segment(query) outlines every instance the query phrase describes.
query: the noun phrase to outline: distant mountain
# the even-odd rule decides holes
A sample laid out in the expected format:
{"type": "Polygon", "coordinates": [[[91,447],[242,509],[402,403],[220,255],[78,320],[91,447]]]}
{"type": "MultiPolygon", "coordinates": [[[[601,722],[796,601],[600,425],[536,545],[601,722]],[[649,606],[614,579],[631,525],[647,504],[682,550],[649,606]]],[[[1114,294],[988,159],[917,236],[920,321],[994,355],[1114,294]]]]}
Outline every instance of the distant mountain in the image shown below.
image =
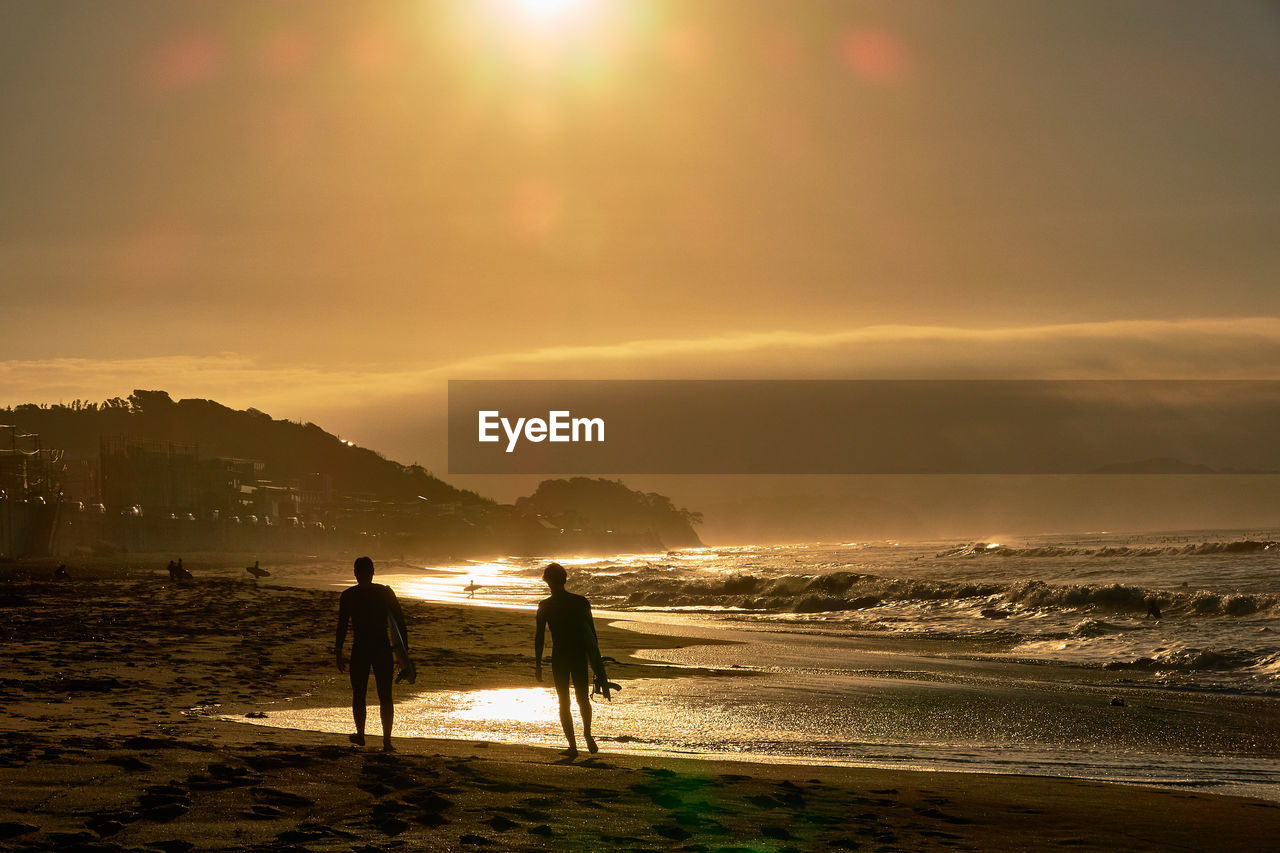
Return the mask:
{"type": "Polygon", "coordinates": [[[328,554],[357,550],[375,555],[426,555],[433,558],[505,554],[632,553],[702,545],[694,529],[702,515],[676,507],[663,495],[632,490],[619,481],[582,478],[543,481],[534,493],[509,506],[454,487],[417,465],[406,466],[338,438],[314,424],[275,419],[257,409],[236,410],[203,398],[174,401],[167,392],[137,390],[126,399],[51,405],[26,404],[0,410],[0,422],[39,436],[40,448],[63,451],[66,497],[73,502],[101,500],[110,509],[57,529],[53,503],[22,503],[35,515],[49,515],[41,542],[24,542],[18,553],[47,553],[50,549],[121,548],[137,551],[235,551],[328,554]],[[107,464],[99,460],[103,439],[108,440],[115,490],[107,495],[107,464]],[[327,479],[326,484],[297,487],[295,483],[327,479]],[[204,460],[230,460],[205,467],[204,460]]]}
{"type": "Polygon", "coordinates": [[[183,399],[175,402],[166,391],[135,390],[127,400],[116,397],[99,404],[76,401],[69,405],[26,404],[0,410],[0,423],[9,423],[26,432],[39,434],[43,447],[65,449],[69,458],[97,458],[101,436],[118,436],[198,445],[201,458],[226,457],[262,460],[264,479],[284,481],[316,472],[328,473],[338,493],[369,493],[383,500],[411,501],[420,495],[435,503],[494,504],[474,492],[456,489],[417,465],[406,466],[387,459],[372,450],[348,444],[314,424],[275,419],[257,409],[236,410],[206,399],[183,399]]]}
{"type": "Polygon", "coordinates": [[[565,532],[575,531],[599,534],[634,535],[648,534],[668,548],[702,546],[693,527],[702,521],[702,514],[674,506],[666,496],[632,490],[619,481],[575,477],[570,479],[547,480],[542,482],[531,496],[519,498],[514,505],[518,513],[540,517],[565,532]]]}

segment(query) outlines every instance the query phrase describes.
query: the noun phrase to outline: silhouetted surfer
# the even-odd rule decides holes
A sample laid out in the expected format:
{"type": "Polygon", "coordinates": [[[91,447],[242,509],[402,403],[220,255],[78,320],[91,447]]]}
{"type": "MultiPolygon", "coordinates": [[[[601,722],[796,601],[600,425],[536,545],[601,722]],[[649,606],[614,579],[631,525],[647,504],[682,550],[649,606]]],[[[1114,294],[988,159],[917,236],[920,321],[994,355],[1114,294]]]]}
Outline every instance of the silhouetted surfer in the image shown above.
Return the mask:
{"type": "Polygon", "coordinates": [[[549,627],[552,635],[552,668],[553,682],[558,695],[561,722],[569,745],[563,754],[574,757],[578,754],[569,701],[569,686],[572,681],[583,723],[583,733],[589,752],[595,753],[599,750],[591,734],[592,711],[590,702],[588,668],[595,670],[598,683],[603,683],[603,693],[607,699],[611,687],[604,672],[589,603],[585,597],[565,591],[567,572],[559,563],[551,563],[544,570],[543,579],[551,589],[551,596],[539,603],[535,637],[536,679],[541,682],[545,627],[549,627]]]}
{"type": "Polygon", "coordinates": [[[350,678],[352,689],[352,707],[356,733],[349,738],[353,744],[363,745],[366,719],[366,697],[370,670],[374,674],[379,699],[385,751],[393,751],[391,740],[394,707],[392,698],[393,650],[388,635],[388,620],[393,619],[407,649],[404,617],[394,592],[390,587],[372,582],[375,567],[368,556],[355,560],[354,571],[358,583],[341,594],[335,648],[336,663],[340,672],[346,670],[343,649],[349,620],[352,624],[354,634],[350,664],[350,678]]]}

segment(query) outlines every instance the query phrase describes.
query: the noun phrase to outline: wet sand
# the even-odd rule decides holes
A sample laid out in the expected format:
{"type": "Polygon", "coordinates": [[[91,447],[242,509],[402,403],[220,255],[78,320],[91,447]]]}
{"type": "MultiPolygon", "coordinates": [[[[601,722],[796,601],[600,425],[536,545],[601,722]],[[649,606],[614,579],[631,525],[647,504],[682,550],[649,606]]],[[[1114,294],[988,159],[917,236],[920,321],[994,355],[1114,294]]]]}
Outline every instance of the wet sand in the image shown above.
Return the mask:
{"type": "MultiPolygon", "coordinates": [[[[8,661],[0,678],[0,787],[0,848],[19,850],[152,850],[613,849],[620,850],[1001,849],[1265,849],[1280,831],[1280,806],[1258,800],[1047,778],[758,764],[607,754],[570,763],[549,749],[476,742],[401,738],[393,755],[352,747],[335,735],[245,725],[217,719],[299,705],[342,705],[348,701],[347,685],[330,658],[337,593],[252,583],[233,567],[205,567],[188,560],[195,582],[172,585],[163,571],[119,566],[73,567],[73,582],[54,582],[50,566],[0,566],[0,632],[8,661]]],[[[523,611],[407,603],[421,690],[530,686],[529,614],[523,611]]],[[[618,659],[618,679],[689,674],[629,658],[629,651],[663,646],[656,637],[604,627],[601,641],[618,659]]]]}

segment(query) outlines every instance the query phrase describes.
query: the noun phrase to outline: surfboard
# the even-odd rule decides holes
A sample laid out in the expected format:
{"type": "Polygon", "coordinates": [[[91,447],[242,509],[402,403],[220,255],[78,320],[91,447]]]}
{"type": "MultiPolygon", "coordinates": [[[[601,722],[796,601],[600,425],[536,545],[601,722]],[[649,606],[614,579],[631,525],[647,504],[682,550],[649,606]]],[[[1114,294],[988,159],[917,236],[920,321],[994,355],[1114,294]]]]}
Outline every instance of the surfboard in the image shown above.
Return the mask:
{"type": "Polygon", "coordinates": [[[621,686],[609,680],[605,668],[603,658],[599,649],[598,640],[591,615],[588,613],[586,617],[587,622],[584,633],[587,641],[587,647],[588,660],[594,674],[592,695],[601,694],[608,700],[612,699],[611,692],[622,690],[621,686]]]}
{"type": "Polygon", "coordinates": [[[416,682],[416,666],[409,655],[407,645],[407,636],[405,627],[389,608],[388,613],[388,619],[394,652],[401,669],[395,680],[396,684],[407,679],[411,685],[416,682]]]}

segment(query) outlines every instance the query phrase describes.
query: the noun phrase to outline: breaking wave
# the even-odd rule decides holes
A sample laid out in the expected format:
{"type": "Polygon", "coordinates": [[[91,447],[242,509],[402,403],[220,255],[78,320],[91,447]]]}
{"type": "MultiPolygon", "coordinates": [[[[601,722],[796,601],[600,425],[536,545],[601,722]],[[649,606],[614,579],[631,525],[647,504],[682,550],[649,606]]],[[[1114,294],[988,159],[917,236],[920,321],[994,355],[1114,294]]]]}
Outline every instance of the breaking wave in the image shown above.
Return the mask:
{"type": "Polygon", "coordinates": [[[581,588],[594,602],[616,608],[702,608],[801,614],[863,610],[903,602],[978,606],[984,618],[1001,618],[1017,612],[1052,610],[1145,615],[1154,603],[1163,614],[1206,617],[1240,617],[1271,610],[1280,599],[1276,594],[1215,592],[1207,590],[1164,591],[1117,583],[1061,585],[1032,580],[1010,583],[988,582],[955,582],[889,577],[845,571],[816,575],[799,574],[770,577],[748,574],[711,578],[692,578],[686,573],[656,566],[635,571],[589,577],[578,582],[581,588]]]}
{"type": "Polygon", "coordinates": [[[1104,668],[1110,670],[1138,670],[1156,672],[1181,672],[1226,671],[1264,667],[1269,663],[1274,665],[1276,656],[1237,648],[1218,650],[1187,648],[1158,655],[1154,657],[1142,657],[1129,661],[1114,661],[1106,664],[1104,668]]]}
{"type": "Polygon", "coordinates": [[[1273,540],[1237,540],[1225,542],[1211,541],[1181,545],[1155,546],[1124,546],[1110,545],[1094,547],[1050,545],[1019,548],[996,543],[977,542],[940,551],[934,556],[941,558],[1021,557],[1031,558],[1092,557],[1103,558],[1171,556],[1194,556],[1220,554],[1245,554],[1269,551],[1280,551],[1280,542],[1273,540]]]}

